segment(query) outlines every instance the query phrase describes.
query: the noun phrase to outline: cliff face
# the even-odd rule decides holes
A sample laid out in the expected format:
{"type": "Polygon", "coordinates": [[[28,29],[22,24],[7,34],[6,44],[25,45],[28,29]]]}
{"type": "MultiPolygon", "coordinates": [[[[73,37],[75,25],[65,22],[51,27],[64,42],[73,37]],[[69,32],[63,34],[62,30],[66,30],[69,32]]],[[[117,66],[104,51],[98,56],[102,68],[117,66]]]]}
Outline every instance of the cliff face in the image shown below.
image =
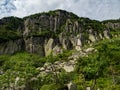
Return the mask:
{"type": "Polygon", "coordinates": [[[10,41],[0,43],[0,55],[3,54],[13,54],[15,52],[19,51],[24,50],[24,46],[23,41],[22,39],[17,39],[19,40],[8,40],[10,41]]]}
{"type": "Polygon", "coordinates": [[[113,37],[117,37],[120,36],[120,32],[119,34],[120,30],[120,19],[116,20],[111,20],[103,21],[103,23],[107,28],[110,32],[111,30],[111,33],[113,37]]]}
{"type": "Polygon", "coordinates": [[[109,38],[111,37],[110,33],[111,29],[109,29],[110,27],[115,28],[120,28],[120,21],[117,25],[112,23],[104,23],[86,18],[80,18],[78,17],[72,13],[60,10],[55,10],[57,11],[51,11],[47,13],[42,13],[29,16],[22,19],[16,18],[14,17],[4,18],[0,20],[0,54],[11,54],[17,51],[25,50],[26,51],[32,53],[38,54],[42,56],[46,56],[52,53],[54,54],[61,53],[63,49],[68,49],[68,50],[72,49],[81,50],[82,46],[86,44],[94,42],[100,40],[100,39],[109,38]]]}

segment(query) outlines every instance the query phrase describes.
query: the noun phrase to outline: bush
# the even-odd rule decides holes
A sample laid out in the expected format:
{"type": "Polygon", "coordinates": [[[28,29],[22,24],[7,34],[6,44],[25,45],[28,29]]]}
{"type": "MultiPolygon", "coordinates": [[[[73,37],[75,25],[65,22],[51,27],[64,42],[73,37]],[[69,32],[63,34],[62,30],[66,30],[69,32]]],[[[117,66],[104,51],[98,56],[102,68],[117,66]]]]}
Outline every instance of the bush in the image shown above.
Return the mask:
{"type": "Polygon", "coordinates": [[[63,85],[64,86],[57,84],[51,84],[47,85],[43,85],[40,90],[67,90],[67,87],[63,85]]]}

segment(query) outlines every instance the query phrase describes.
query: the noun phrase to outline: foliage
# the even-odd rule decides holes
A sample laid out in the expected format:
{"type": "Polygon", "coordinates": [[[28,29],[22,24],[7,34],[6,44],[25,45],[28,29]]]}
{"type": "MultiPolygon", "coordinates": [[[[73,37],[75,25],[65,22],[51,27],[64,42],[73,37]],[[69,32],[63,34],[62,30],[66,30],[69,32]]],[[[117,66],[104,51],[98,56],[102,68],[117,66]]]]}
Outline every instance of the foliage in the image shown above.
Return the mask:
{"type": "MultiPolygon", "coordinates": [[[[120,86],[120,38],[118,37],[119,38],[114,38],[109,40],[105,40],[94,43],[93,47],[97,49],[97,51],[90,54],[86,57],[80,57],[77,61],[76,67],[74,72],[68,73],[63,70],[59,70],[59,74],[56,70],[52,72],[50,72],[46,75],[40,75],[40,73],[39,69],[41,69],[46,62],[48,62],[52,65],[54,62],[62,60],[64,62],[69,60],[68,57],[72,55],[73,51],[69,51],[63,50],[63,53],[56,56],[53,56],[52,54],[47,57],[41,57],[37,55],[28,53],[26,52],[18,52],[14,54],[10,55],[0,55],[0,89],[6,90],[7,88],[8,90],[12,87],[20,87],[24,86],[24,90],[28,89],[29,90],[66,90],[66,84],[67,84],[71,81],[73,81],[77,86],[77,90],[83,90],[88,86],[92,88],[92,90],[96,90],[99,88],[103,90],[119,90],[120,86]],[[16,80],[19,79],[18,81],[16,80]]],[[[63,11],[61,12],[65,13],[65,18],[70,18],[72,22],[78,21],[81,25],[82,30],[81,31],[81,32],[85,38],[88,38],[88,30],[91,29],[95,30],[97,33],[101,33],[101,31],[105,30],[106,26],[104,24],[107,22],[119,22],[119,20],[113,20],[100,22],[95,20],[91,20],[88,18],[80,18],[72,13],[68,13],[65,11],[60,10],[56,10],[56,11],[50,11],[49,13],[45,13],[45,12],[29,16],[22,19],[21,19],[14,17],[4,18],[0,20],[0,43],[9,40],[14,40],[20,38],[21,38],[21,29],[23,24],[23,20],[25,20],[28,18],[35,19],[33,18],[39,19],[39,16],[44,15],[48,16],[52,15],[53,17],[58,15],[57,11],[63,11]]],[[[49,30],[51,29],[45,29],[49,27],[47,27],[42,30],[42,32],[33,32],[28,35],[28,37],[41,37],[54,38],[58,38],[59,34],[64,31],[66,25],[64,21],[64,25],[60,25],[60,28],[56,30],[56,32],[49,30]]],[[[114,35],[119,35],[119,29],[117,29],[110,32],[114,35]]],[[[64,34],[68,36],[69,36],[74,33],[71,32],[70,33],[64,34]]],[[[32,26],[28,26],[30,27],[28,28],[32,30],[32,26]]],[[[36,25],[38,24],[39,26],[39,23],[35,23],[36,25]]]]}
{"type": "Polygon", "coordinates": [[[50,85],[46,84],[48,85],[43,85],[40,90],[66,90],[66,87],[59,84],[58,85],[53,83],[54,84],[48,84],[50,85]]]}
{"type": "MultiPolygon", "coordinates": [[[[69,82],[70,78],[69,74],[68,74],[64,71],[62,69],[61,73],[52,73],[52,72],[45,76],[40,76],[37,78],[36,78],[39,74],[39,72],[37,68],[41,67],[43,66],[45,62],[54,63],[56,61],[64,59],[68,57],[71,53],[67,51],[64,51],[63,54],[59,54],[58,56],[54,56],[54,57],[51,55],[47,57],[41,57],[37,55],[33,54],[30,54],[26,52],[19,52],[12,55],[1,55],[0,58],[0,62],[1,66],[0,67],[0,71],[1,71],[4,73],[0,75],[0,88],[5,87],[3,88],[7,87],[9,90],[11,82],[12,83],[15,84],[16,80],[16,78],[20,78],[20,79],[17,83],[18,87],[19,86],[25,85],[25,89],[26,88],[32,89],[30,88],[40,89],[42,85],[47,84],[55,83],[59,84],[59,82],[62,86],[58,87],[60,88],[64,88],[64,84],[69,82]]],[[[17,87],[15,86],[13,85],[13,87],[17,87]]]]}
{"type": "Polygon", "coordinates": [[[81,23],[84,30],[92,29],[98,32],[102,32],[105,28],[105,25],[102,24],[102,22],[95,20],[91,20],[88,18],[80,18],[78,19],[79,23],[81,23]]]}
{"type": "Polygon", "coordinates": [[[106,20],[102,22],[104,23],[109,23],[107,22],[116,23],[120,23],[120,17],[119,19],[111,20],[106,20]]]}
{"type": "Polygon", "coordinates": [[[25,52],[22,52],[14,54],[11,56],[0,56],[2,64],[0,67],[2,72],[4,73],[1,76],[0,74],[0,79],[1,85],[0,83],[0,88],[3,87],[9,87],[7,88],[11,87],[9,85],[10,83],[14,83],[15,85],[16,78],[18,77],[21,79],[17,82],[19,86],[25,85],[30,87],[30,85],[33,86],[34,84],[31,85],[32,81],[31,82],[31,78],[35,77],[38,73],[38,70],[36,69],[39,65],[39,67],[43,65],[45,61],[44,60],[44,59],[39,57],[39,56],[32,54],[30,54],[25,52]]]}
{"type": "MultiPolygon", "coordinates": [[[[76,73],[83,74],[84,78],[86,82],[86,84],[91,82],[92,79],[93,83],[89,85],[90,84],[88,84],[91,88],[92,87],[94,86],[95,87],[93,88],[99,87],[100,89],[111,90],[119,85],[120,85],[119,81],[120,69],[120,62],[119,64],[120,56],[120,40],[118,37],[117,39],[109,40],[105,40],[95,44],[95,45],[93,46],[97,48],[97,52],[91,54],[87,57],[80,57],[76,66],[76,73]],[[95,86],[93,85],[97,85],[95,86]],[[111,87],[112,86],[114,87],[111,87]]],[[[117,90],[117,89],[118,88],[114,89],[117,90]]]]}
{"type": "Polygon", "coordinates": [[[0,20],[0,42],[1,42],[12,39],[12,40],[17,39],[21,37],[19,29],[20,28],[23,26],[23,20],[19,18],[13,17],[7,17],[9,18],[4,18],[0,20]]]}
{"type": "Polygon", "coordinates": [[[41,13],[34,14],[29,16],[24,17],[23,20],[26,20],[27,18],[36,19],[34,18],[38,19],[40,17],[38,16],[45,15],[49,15],[49,14],[45,12],[41,12],[41,13]]]}

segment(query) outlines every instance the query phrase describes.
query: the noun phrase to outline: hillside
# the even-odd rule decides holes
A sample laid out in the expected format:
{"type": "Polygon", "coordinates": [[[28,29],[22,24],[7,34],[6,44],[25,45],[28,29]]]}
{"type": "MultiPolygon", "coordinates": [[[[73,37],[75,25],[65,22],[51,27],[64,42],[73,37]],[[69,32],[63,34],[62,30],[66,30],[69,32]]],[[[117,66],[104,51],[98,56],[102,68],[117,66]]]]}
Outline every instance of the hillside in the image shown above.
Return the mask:
{"type": "Polygon", "coordinates": [[[116,20],[107,20],[102,22],[95,20],[90,20],[89,18],[79,17],[73,13],[62,10],[56,10],[54,11],[45,12],[36,14],[22,18],[12,17],[7,17],[0,20],[0,90],[87,90],[102,90],[119,90],[120,86],[120,62],[119,64],[120,58],[120,19],[116,20]]]}
{"type": "MultiPolygon", "coordinates": [[[[91,20],[88,18],[80,18],[74,14],[73,13],[61,10],[57,10],[55,11],[50,11],[47,13],[41,13],[29,16],[22,19],[16,17],[12,17],[4,18],[0,20],[0,43],[1,41],[0,48],[0,54],[12,54],[18,51],[26,51],[28,52],[37,54],[41,56],[48,56],[51,52],[56,53],[56,51],[62,52],[62,49],[66,49],[68,50],[75,49],[75,48],[79,50],[86,44],[90,43],[106,38],[110,38],[112,37],[110,33],[111,29],[109,29],[109,23],[105,22],[100,22],[95,20],[91,20]]],[[[119,21],[117,26],[111,28],[113,28],[113,29],[117,27],[119,28],[119,21]]],[[[114,26],[117,23],[110,23],[114,26]]]]}

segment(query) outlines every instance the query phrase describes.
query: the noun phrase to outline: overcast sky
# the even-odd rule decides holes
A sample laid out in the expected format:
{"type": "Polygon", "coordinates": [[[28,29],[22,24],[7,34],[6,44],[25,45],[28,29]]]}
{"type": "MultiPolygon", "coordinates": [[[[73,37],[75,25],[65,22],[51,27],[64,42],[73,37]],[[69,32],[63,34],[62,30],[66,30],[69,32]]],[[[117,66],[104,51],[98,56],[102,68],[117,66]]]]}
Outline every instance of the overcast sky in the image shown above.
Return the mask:
{"type": "Polygon", "coordinates": [[[51,10],[59,9],[63,9],[74,13],[81,17],[88,17],[92,19],[102,20],[111,19],[115,19],[120,18],[120,0],[0,0],[0,18],[8,16],[12,16],[23,17],[28,15],[45,11],[45,12],[51,10]]]}

